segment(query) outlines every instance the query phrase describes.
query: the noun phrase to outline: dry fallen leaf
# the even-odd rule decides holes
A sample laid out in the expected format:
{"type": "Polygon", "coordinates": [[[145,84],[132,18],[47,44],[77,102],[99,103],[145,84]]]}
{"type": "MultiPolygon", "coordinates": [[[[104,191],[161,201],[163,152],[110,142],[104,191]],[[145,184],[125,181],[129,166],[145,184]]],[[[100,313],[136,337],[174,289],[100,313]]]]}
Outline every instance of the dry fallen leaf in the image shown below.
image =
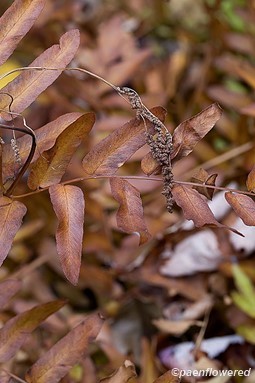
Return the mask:
{"type": "Polygon", "coordinates": [[[153,323],[161,332],[169,334],[176,335],[175,336],[183,334],[185,332],[192,326],[198,325],[198,322],[193,320],[182,320],[174,321],[162,318],[160,319],[153,320],[153,323]]]}
{"type": "Polygon", "coordinates": [[[174,277],[178,277],[193,274],[197,272],[208,271],[213,270],[217,268],[222,258],[222,255],[216,235],[211,231],[206,230],[194,234],[184,239],[178,243],[173,250],[168,250],[167,254],[167,258],[162,266],[161,265],[160,271],[162,274],[174,277]]]}
{"type": "Polygon", "coordinates": [[[102,383],[135,383],[137,382],[136,377],[136,373],[134,364],[128,360],[126,360],[120,368],[109,377],[103,379],[99,381],[102,383]]]}
{"type": "Polygon", "coordinates": [[[95,340],[102,326],[103,322],[102,318],[96,313],[87,316],[84,320],[61,339],[35,362],[26,374],[26,381],[29,383],[57,383],[67,374],[71,367],[81,359],[85,357],[88,351],[88,347],[91,342],[95,340]]]}
{"type": "Polygon", "coordinates": [[[21,287],[22,283],[18,280],[12,279],[7,279],[7,280],[0,282],[0,308],[1,308],[8,302],[10,298],[18,292],[21,287]]]}
{"type": "Polygon", "coordinates": [[[66,303],[62,301],[53,301],[35,307],[23,313],[17,315],[4,324],[4,326],[0,330],[0,362],[3,363],[11,359],[26,340],[29,334],[42,322],[49,316],[60,309],[66,303]]]}

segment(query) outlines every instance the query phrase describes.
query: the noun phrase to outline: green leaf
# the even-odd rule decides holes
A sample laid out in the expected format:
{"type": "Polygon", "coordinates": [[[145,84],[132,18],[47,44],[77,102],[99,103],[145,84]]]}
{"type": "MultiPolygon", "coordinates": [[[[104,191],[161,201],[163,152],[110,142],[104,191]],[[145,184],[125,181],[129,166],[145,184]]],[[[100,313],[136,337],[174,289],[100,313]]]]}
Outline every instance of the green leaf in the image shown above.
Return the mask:
{"type": "Polygon", "coordinates": [[[255,344],[255,323],[253,324],[243,324],[239,326],[236,328],[236,332],[240,335],[251,344],[255,344]]]}
{"type": "Polygon", "coordinates": [[[253,284],[249,278],[236,263],[232,268],[233,276],[238,292],[232,292],[231,296],[234,302],[240,309],[253,318],[255,318],[255,290],[253,284]]]}

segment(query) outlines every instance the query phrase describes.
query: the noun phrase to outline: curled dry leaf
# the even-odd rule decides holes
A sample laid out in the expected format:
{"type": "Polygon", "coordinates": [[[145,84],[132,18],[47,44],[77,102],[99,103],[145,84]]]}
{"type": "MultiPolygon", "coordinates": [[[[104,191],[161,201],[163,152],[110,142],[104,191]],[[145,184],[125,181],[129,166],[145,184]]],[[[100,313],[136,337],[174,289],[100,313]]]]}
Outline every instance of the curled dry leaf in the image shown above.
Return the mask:
{"type": "Polygon", "coordinates": [[[11,319],[1,328],[0,333],[0,362],[3,363],[7,361],[14,356],[16,352],[22,345],[25,341],[29,334],[42,322],[49,316],[60,309],[66,303],[62,301],[53,301],[38,306],[31,309],[23,313],[17,315],[11,319]]]}
{"type": "Polygon", "coordinates": [[[172,158],[178,160],[183,157],[188,155],[193,149],[196,144],[212,129],[215,124],[220,118],[222,114],[222,110],[218,104],[214,103],[193,117],[183,122],[174,130],[173,137],[173,149],[172,158]]]}
{"type": "MultiPolygon", "coordinates": [[[[174,131],[173,136],[173,149],[171,157],[175,162],[191,153],[196,144],[212,129],[215,124],[220,118],[222,114],[222,111],[218,104],[214,103],[195,116],[186,120],[179,125],[174,131]]],[[[142,169],[144,173],[150,175],[158,171],[158,164],[152,157],[151,153],[148,153],[142,161],[142,169]]]]}
{"type": "Polygon", "coordinates": [[[75,151],[82,141],[89,133],[93,126],[95,121],[95,114],[91,112],[83,115],[66,128],[59,136],[53,148],[48,151],[43,153],[32,167],[28,181],[28,186],[33,190],[39,187],[44,188],[60,182],[75,151]]]}
{"type": "Polygon", "coordinates": [[[240,217],[247,226],[255,226],[255,203],[252,198],[251,198],[246,195],[229,192],[228,192],[224,194],[227,201],[234,210],[236,214],[240,217]]]}
{"type": "Polygon", "coordinates": [[[131,361],[127,360],[126,360],[120,368],[109,377],[100,380],[101,383],[133,383],[137,382],[136,378],[137,376],[134,365],[131,361]]]}
{"type": "Polygon", "coordinates": [[[162,332],[169,334],[178,335],[182,334],[187,331],[190,327],[196,325],[198,321],[192,320],[180,320],[176,321],[160,318],[162,319],[159,319],[153,320],[153,324],[162,332]]]}
{"type": "Polygon", "coordinates": [[[10,198],[4,197],[0,197],[0,218],[1,216],[0,225],[0,267],[7,256],[10,249],[15,236],[21,225],[23,218],[27,211],[26,207],[23,203],[16,201],[11,200],[10,198]]]}
{"type": "Polygon", "coordinates": [[[19,42],[26,34],[32,26],[42,10],[45,2],[45,0],[16,0],[6,11],[0,19],[0,65],[4,63],[13,52],[19,42]]]}
{"type": "MultiPolygon", "coordinates": [[[[51,148],[55,143],[58,136],[70,125],[76,122],[83,114],[75,112],[73,113],[68,113],[61,116],[40,128],[35,131],[37,144],[39,150],[36,151],[32,160],[32,163],[39,157],[41,153],[51,148]]],[[[3,147],[3,179],[13,176],[14,168],[13,169],[14,157],[13,150],[10,144],[4,144],[3,147]]],[[[25,161],[29,154],[31,143],[31,138],[27,134],[17,139],[17,145],[19,149],[20,157],[23,163],[25,161]]]]}
{"type": "Polygon", "coordinates": [[[18,292],[21,287],[21,283],[19,280],[11,279],[7,279],[9,280],[2,281],[0,284],[0,308],[1,308],[8,302],[10,298],[18,292]]]}
{"type": "Polygon", "coordinates": [[[103,322],[102,318],[97,314],[90,315],[82,322],[61,339],[47,352],[43,354],[29,370],[26,375],[26,381],[29,383],[57,383],[67,374],[70,368],[82,358],[86,356],[89,344],[96,338],[102,326],[103,322]]]}
{"type": "Polygon", "coordinates": [[[157,161],[153,158],[151,152],[148,152],[143,158],[141,162],[141,169],[147,176],[154,174],[160,174],[160,170],[161,170],[160,166],[157,161]]]}
{"type": "Polygon", "coordinates": [[[125,232],[130,233],[138,233],[140,237],[140,245],[141,245],[148,241],[151,236],[148,230],[144,220],[142,203],[139,191],[127,181],[123,179],[119,178],[110,178],[110,184],[113,197],[119,202],[120,206],[117,212],[117,224],[119,228],[125,232]]]}
{"type": "Polygon", "coordinates": [[[57,250],[63,271],[66,277],[71,283],[75,285],[78,283],[81,261],[83,234],[84,214],[85,202],[82,190],[79,187],[67,185],[54,185],[49,188],[50,197],[53,207],[58,219],[58,225],[56,234],[57,250]]]}
{"type": "Polygon", "coordinates": [[[204,195],[207,199],[212,200],[213,195],[215,190],[210,188],[207,188],[206,185],[215,186],[215,182],[217,177],[217,174],[213,174],[209,175],[208,172],[201,168],[200,168],[197,174],[193,177],[192,176],[191,182],[193,182],[201,184],[201,188],[200,186],[193,186],[193,189],[197,190],[200,194],[204,195]]]}
{"type": "MultiPolygon", "coordinates": [[[[115,174],[120,167],[141,147],[146,143],[145,134],[145,122],[136,118],[131,120],[123,126],[112,133],[100,142],[87,154],[83,160],[83,168],[87,174],[105,175],[106,174],[111,175],[115,174]]],[[[151,108],[151,112],[162,121],[165,119],[165,110],[161,107],[151,108]]],[[[146,122],[146,127],[149,132],[153,133],[153,128],[152,123],[146,122]]]]}
{"type": "Polygon", "coordinates": [[[249,174],[248,175],[246,182],[246,184],[248,191],[255,192],[255,166],[253,166],[253,167],[249,174]]]}
{"type": "Polygon", "coordinates": [[[182,185],[175,184],[172,191],[174,199],[178,206],[180,206],[183,211],[185,218],[193,221],[196,227],[210,226],[215,227],[228,229],[242,236],[242,234],[235,230],[229,227],[218,222],[214,216],[208,205],[206,201],[197,191],[186,186],[182,185]]]}
{"type": "MultiPolygon", "coordinates": [[[[32,67],[37,67],[62,68],[58,70],[27,70],[22,72],[18,77],[1,89],[1,91],[11,94],[14,99],[12,106],[12,111],[18,113],[22,112],[50,85],[57,79],[62,72],[64,67],[72,60],[79,46],[79,30],[72,30],[65,33],[60,39],[60,43],[52,46],[44,52],[29,65],[32,67]]],[[[7,97],[0,100],[0,109],[4,109],[8,110],[9,101],[7,97]]],[[[11,117],[8,114],[4,113],[4,118],[10,121],[11,117]]]]}

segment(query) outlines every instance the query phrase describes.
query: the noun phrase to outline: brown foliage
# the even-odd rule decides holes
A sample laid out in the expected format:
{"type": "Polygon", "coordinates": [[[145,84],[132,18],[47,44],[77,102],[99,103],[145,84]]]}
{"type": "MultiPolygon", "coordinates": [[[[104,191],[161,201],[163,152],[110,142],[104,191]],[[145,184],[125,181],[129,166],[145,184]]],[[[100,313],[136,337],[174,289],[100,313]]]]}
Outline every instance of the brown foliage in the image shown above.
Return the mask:
{"type": "Polygon", "coordinates": [[[27,210],[24,204],[20,202],[12,200],[6,197],[0,197],[0,210],[1,214],[0,233],[0,263],[1,265],[8,254],[12,244],[15,235],[22,224],[22,220],[27,210]]]}
{"type": "Polygon", "coordinates": [[[20,41],[26,34],[33,25],[35,21],[41,12],[44,6],[45,0],[28,0],[26,1],[20,0],[14,2],[7,10],[0,19],[0,65],[4,63],[13,52],[20,41]]]}
{"type": "Polygon", "coordinates": [[[60,340],[32,366],[25,376],[28,383],[52,383],[59,382],[61,378],[65,375],[74,364],[87,354],[87,350],[89,345],[97,336],[102,326],[103,322],[102,318],[100,318],[98,314],[92,314],[85,319],[60,340]]]}
{"type": "Polygon", "coordinates": [[[58,220],[58,225],[56,233],[56,238],[57,248],[63,270],[68,280],[73,284],[77,284],[78,282],[81,261],[84,215],[85,203],[82,190],[76,186],[54,185],[49,188],[50,195],[52,204],[58,220]]]}
{"type": "Polygon", "coordinates": [[[120,206],[117,212],[116,220],[119,228],[128,233],[134,233],[139,234],[140,239],[139,243],[141,245],[148,241],[151,236],[149,233],[144,220],[142,203],[139,191],[127,181],[123,179],[115,178],[111,178],[110,181],[111,189],[113,197],[119,202],[120,206]]]}
{"type": "Polygon", "coordinates": [[[220,1],[186,2],[143,0],[125,2],[67,0],[63,2],[32,0],[15,0],[7,11],[7,2],[0,2],[0,61],[3,71],[0,77],[0,265],[0,304],[1,308],[0,353],[0,381],[4,383],[16,378],[29,383],[95,383],[99,381],[113,383],[143,383],[178,382],[169,369],[176,367],[182,369],[219,368],[219,364],[244,370],[251,365],[254,340],[254,254],[255,248],[254,231],[254,131],[251,118],[254,114],[253,91],[255,84],[253,27],[255,19],[251,3],[244,4],[242,9],[230,9],[235,2],[228,2],[228,11],[220,1]],[[231,266],[231,259],[239,261],[240,265],[231,266]],[[37,21],[29,36],[21,40],[37,21]],[[185,7],[191,3],[192,15],[185,7]],[[107,318],[104,325],[100,312],[107,318]],[[240,34],[240,22],[244,23],[240,34]]]}
{"type": "Polygon", "coordinates": [[[49,316],[61,308],[65,303],[61,301],[54,301],[47,303],[43,304],[20,314],[11,319],[1,328],[0,333],[0,362],[2,363],[7,361],[14,356],[16,352],[21,346],[32,331],[42,322],[49,316]]]}

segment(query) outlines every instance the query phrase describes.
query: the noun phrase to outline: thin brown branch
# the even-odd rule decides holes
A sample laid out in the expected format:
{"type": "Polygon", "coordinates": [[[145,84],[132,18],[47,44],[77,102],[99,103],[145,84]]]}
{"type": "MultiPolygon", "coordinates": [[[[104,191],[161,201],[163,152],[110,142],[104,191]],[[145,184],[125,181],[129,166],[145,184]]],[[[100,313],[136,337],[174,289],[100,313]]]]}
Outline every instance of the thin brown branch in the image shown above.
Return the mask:
{"type": "MultiPolygon", "coordinates": [[[[182,185],[204,187],[221,191],[228,191],[240,194],[244,194],[250,196],[255,197],[255,194],[251,192],[236,189],[232,188],[224,187],[209,185],[202,185],[199,183],[192,182],[186,181],[182,181],[174,180],[173,183],[174,183],[182,185]]],[[[104,179],[113,178],[113,176],[111,175],[106,175],[104,176],[100,175],[98,176],[88,176],[76,178],[62,182],[61,185],[63,185],[80,182],[89,180],[100,179],[104,179]]],[[[130,176],[126,175],[128,176],[114,176],[117,178],[127,179],[134,180],[140,180],[153,181],[162,182],[162,178],[157,177],[135,176],[130,176]]],[[[11,198],[16,199],[23,198],[36,194],[43,192],[49,189],[50,186],[31,192],[14,196],[10,196],[11,198]]]]}
{"type": "Polygon", "coordinates": [[[5,372],[3,373],[11,377],[17,381],[18,382],[22,383],[26,383],[27,382],[17,376],[8,371],[3,368],[1,368],[1,371],[5,372]]]}

